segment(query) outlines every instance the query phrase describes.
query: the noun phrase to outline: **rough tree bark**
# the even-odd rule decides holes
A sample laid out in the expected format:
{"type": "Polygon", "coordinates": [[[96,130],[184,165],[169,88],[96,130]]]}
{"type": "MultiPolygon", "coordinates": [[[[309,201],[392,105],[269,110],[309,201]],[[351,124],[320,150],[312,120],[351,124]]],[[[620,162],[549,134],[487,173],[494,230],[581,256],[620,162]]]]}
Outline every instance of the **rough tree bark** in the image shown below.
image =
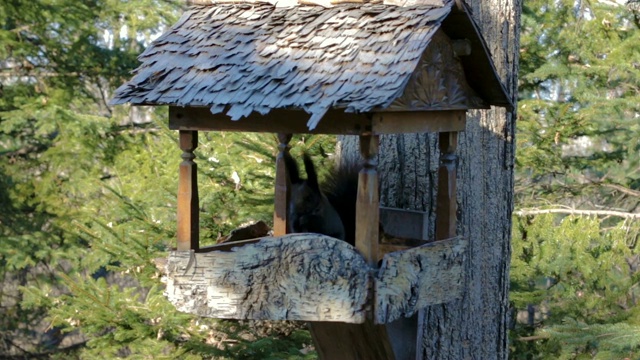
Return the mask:
{"type": "MultiPolygon", "coordinates": [[[[507,330],[511,219],[513,195],[513,173],[515,113],[495,108],[490,110],[469,112],[466,130],[460,134],[458,151],[458,233],[469,240],[466,262],[466,289],[464,298],[447,304],[429,307],[423,313],[422,359],[506,359],[508,355],[507,330]]],[[[381,205],[428,212],[430,216],[430,238],[434,238],[437,173],[439,151],[437,134],[414,134],[401,136],[381,136],[378,168],[381,176],[381,205]]],[[[521,0],[488,0],[470,4],[476,21],[480,25],[502,79],[515,102],[516,98],[521,0]]],[[[342,141],[342,155],[349,156],[357,153],[357,137],[344,137],[342,141]]]]}

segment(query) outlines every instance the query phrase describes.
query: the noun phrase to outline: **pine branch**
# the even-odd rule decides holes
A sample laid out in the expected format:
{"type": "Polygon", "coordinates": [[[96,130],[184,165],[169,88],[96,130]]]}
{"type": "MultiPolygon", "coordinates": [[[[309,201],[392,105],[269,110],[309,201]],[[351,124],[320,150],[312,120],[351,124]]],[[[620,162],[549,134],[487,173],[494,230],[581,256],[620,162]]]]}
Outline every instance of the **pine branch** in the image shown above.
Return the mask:
{"type": "Polygon", "coordinates": [[[615,190],[617,190],[628,195],[630,195],[636,197],[640,197],[640,191],[635,190],[625,187],[621,185],[610,183],[603,183],[602,185],[605,187],[611,188],[615,190]]]}
{"type": "Polygon", "coordinates": [[[542,334],[544,335],[539,335],[522,337],[518,337],[517,340],[520,341],[526,342],[527,341],[533,341],[549,339],[551,337],[547,334],[542,334]]]}
{"type": "Polygon", "coordinates": [[[519,216],[523,216],[555,213],[559,214],[591,216],[612,216],[619,217],[627,219],[640,219],[640,213],[631,213],[619,211],[607,210],[584,210],[565,208],[554,208],[550,209],[524,209],[518,210],[513,212],[513,214],[519,216]]]}
{"type": "MultiPolygon", "coordinates": [[[[52,355],[67,354],[74,351],[78,350],[87,345],[87,341],[83,341],[61,348],[57,348],[50,351],[36,353],[25,350],[21,348],[20,349],[23,353],[18,355],[0,354],[1,359],[12,359],[39,359],[41,358],[46,359],[51,358],[52,355]]],[[[16,346],[14,342],[10,342],[15,346],[16,346]]]]}

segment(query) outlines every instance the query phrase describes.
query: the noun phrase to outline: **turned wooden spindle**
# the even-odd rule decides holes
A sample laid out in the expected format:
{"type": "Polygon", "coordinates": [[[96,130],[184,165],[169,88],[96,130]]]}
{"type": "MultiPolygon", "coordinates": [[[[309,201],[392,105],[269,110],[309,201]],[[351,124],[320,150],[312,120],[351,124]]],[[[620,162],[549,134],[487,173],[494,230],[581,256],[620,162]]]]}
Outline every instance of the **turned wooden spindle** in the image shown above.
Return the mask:
{"type": "Polygon", "coordinates": [[[178,204],[177,205],[177,250],[181,251],[194,250],[198,250],[199,246],[199,205],[197,181],[197,166],[194,160],[195,156],[193,153],[197,146],[197,131],[185,131],[181,130],[179,133],[179,145],[182,152],[181,157],[183,159],[179,166],[178,204]]]}
{"type": "Polygon", "coordinates": [[[288,153],[290,148],[289,143],[292,137],[292,134],[285,134],[279,133],[278,136],[279,143],[278,147],[279,151],[276,160],[275,196],[274,201],[274,221],[273,232],[274,236],[281,236],[286,234],[288,229],[287,218],[288,208],[290,193],[290,180],[286,168],[284,156],[288,153]]]}
{"type": "Polygon", "coordinates": [[[458,138],[458,132],[444,132],[439,134],[440,164],[438,171],[438,189],[436,207],[436,240],[441,240],[451,238],[456,236],[457,217],[456,188],[456,169],[457,157],[456,153],[458,138]]]}
{"type": "Polygon", "coordinates": [[[360,135],[360,150],[361,154],[364,159],[364,167],[359,171],[358,186],[358,191],[356,207],[356,227],[355,244],[357,249],[372,267],[377,266],[378,257],[379,227],[379,183],[377,169],[377,159],[379,140],[379,135],[360,135]]]}

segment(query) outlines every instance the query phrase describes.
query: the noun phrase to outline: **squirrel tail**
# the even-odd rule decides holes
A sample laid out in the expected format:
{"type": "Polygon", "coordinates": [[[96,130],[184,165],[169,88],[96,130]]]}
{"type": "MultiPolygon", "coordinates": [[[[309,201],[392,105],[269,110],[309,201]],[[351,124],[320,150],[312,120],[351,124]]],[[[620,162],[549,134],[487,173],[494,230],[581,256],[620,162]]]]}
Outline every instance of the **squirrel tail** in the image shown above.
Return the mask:
{"type": "Polygon", "coordinates": [[[344,163],[335,168],[326,178],[321,185],[322,192],[323,192],[340,217],[345,229],[345,240],[353,246],[355,243],[356,213],[356,205],[358,186],[358,175],[361,168],[360,164],[356,163],[344,163]]]}

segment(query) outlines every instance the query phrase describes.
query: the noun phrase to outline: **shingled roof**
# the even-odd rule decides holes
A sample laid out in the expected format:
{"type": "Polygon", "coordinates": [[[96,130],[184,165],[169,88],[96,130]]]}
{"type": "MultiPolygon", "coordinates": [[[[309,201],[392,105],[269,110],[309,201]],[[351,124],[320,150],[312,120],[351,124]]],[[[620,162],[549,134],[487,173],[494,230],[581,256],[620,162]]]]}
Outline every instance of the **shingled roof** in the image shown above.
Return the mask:
{"type": "MultiPolygon", "coordinates": [[[[254,111],[264,115],[277,107],[303,109],[311,115],[308,126],[312,130],[330,108],[344,108],[346,112],[367,112],[388,107],[401,96],[424,51],[454,6],[453,0],[446,0],[439,4],[400,6],[377,3],[345,3],[329,7],[306,5],[279,7],[269,3],[220,3],[190,7],[173,27],[152,43],[138,58],[142,63],[131,80],[117,89],[112,104],[156,105],[197,106],[209,107],[213,114],[224,113],[234,120],[248,116],[254,111]]],[[[503,105],[509,102],[502,90],[503,99],[485,99],[487,103],[503,105]]]]}

